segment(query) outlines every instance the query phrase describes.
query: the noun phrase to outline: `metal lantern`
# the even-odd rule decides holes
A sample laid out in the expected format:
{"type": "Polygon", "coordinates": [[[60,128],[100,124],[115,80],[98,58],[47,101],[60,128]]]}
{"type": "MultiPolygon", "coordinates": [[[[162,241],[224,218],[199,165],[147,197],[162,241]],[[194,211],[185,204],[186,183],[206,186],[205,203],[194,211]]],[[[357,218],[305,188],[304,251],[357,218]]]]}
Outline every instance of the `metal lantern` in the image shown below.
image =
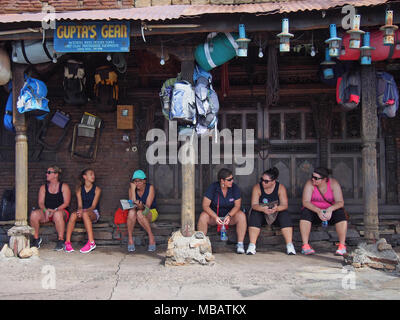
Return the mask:
{"type": "Polygon", "coordinates": [[[325,39],[325,43],[329,44],[329,55],[332,57],[338,57],[340,54],[341,38],[337,37],[336,26],[335,24],[331,24],[330,27],[330,38],[326,40],[325,39]]]}
{"type": "Polygon", "coordinates": [[[383,43],[385,45],[394,45],[394,34],[396,29],[397,31],[398,27],[399,26],[393,25],[393,11],[391,10],[387,10],[386,12],[385,21],[385,25],[380,28],[380,30],[384,32],[383,43]]]}
{"type": "Polygon", "coordinates": [[[364,65],[370,65],[371,63],[371,58],[372,50],[375,50],[375,48],[370,46],[370,33],[366,31],[363,37],[363,43],[364,45],[360,48],[361,52],[361,64],[364,65]]]}
{"type": "Polygon", "coordinates": [[[361,16],[359,15],[355,15],[353,20],[353,24],[352,29],[347,31],[350,35],[349,46],[349,48],[354,49],[359,49],[361,45],[361,35],[365,33],[364,31],[360,30],[360,22],[361,16]]]}
{"type": "Polygon", "coordinates": [[[240,57],[247,57],[248,44],[251,40],[247,38],[246,37],[245,28],[244,24],[239,24],[239,37],[236,41],[239,47],[238,50],[238,54],[236,54],[240,57]]]}
{"type": "Polygon", "coordinates": [[[289,21],[287,18],[283,18],[285,19],[282,19],[282,32],[276,36],[280,38],[280,52],[289,52],[290,50],[290,37],[291,39],[294,35],[288,32],[289,30],[289,21]]]}
{"type": "MultiPolygon", "coordinates": [[[[325,61],[322,62],[321,65],[325,65],[327,66],[332,65],[332,66],[336,64],[336,62],[334,61],[332,61],[331,57],[329,54],[329,48],[326,48],[325,53],[325,61]]],[[[328,68],[328,67],[323,70],[324,79],[331,79],[334,77],[334,73],[333,68],[328,68]]]]}

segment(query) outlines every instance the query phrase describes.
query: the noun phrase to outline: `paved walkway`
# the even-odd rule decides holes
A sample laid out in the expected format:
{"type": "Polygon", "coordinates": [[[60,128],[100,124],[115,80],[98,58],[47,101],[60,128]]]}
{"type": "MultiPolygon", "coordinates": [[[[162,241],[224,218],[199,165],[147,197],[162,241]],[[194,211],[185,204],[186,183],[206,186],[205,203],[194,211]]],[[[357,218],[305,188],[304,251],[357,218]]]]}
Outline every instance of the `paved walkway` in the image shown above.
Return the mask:
{"type": "Polygon", "coordinates": [[[115,247],[103,247],[85,255],[77,251],[69,254],[52,250],[53,246],[45,246],[40,249],[40,257],[35,257],[25,260],[14,258],[0,258],[0,300],[9,299],[120,299],[201,300],[229,299],[240,300],[250,299],[254,300],[267,299],[346,299],[400,299],[400,275],[369,269],[354,270],[343,266],[343,258],[334,256],[332,252],[322,252],[312,256],[289,256],[279,251],[258,252],[255,256],[238,255],[230,252],[215,253],[216,262],[213,266],[194,265],[181,267],[167,267],[163,265],[165,250],[158,248],[156,253],[147,253],[142,246],[134,253],[125,253],[125,248],[115,247]]]}

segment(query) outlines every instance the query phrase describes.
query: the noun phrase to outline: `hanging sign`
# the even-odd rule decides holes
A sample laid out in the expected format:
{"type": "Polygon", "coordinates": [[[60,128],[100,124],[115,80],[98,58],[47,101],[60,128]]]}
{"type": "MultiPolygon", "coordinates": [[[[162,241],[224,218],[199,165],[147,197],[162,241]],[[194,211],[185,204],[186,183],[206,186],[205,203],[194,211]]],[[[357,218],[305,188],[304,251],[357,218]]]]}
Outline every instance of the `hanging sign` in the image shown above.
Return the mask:
{"type": "Polygon", "coordinates": [[[129,52],[130,44],[130,26],[129,22],[91,22],[79,23],[79,24],[71,22],[57,22],[54,34],[54,48],[56,52],[129,52]]]}

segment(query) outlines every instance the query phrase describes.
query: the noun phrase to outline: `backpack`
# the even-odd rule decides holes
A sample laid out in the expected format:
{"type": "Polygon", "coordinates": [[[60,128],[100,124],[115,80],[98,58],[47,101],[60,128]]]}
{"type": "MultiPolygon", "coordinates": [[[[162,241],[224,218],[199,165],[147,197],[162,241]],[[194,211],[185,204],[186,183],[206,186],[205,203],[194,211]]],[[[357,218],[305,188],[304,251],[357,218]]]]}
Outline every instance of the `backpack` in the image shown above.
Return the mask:
{"type": "Polygon", "coordinates": [[[87,101],[87,97],[85,91],[85,87],[86,79],[84,66],[82,62],[73,60],[68,60],[64,68],[64,77],[63,81],[64,95],[64,100],[67,104],[76,105],[84,105],[87,101]]]}
{"type": "Polygon", "coordinates": [[[195,83],[195,97],[197,113],[197,127],[196,129],[198,133],[202,134],[208,129],[212,129],[216,126],[218,119],[219,103],[217,93],[213,90],[212,83],[212,78],[211,74],[204,70],[200,67],[196,65],[194,72],[193,78],[195,83]]]}
{"type": "Polygon", "coordinates": [[[384,72],[376,72],[376,83],[377,101],[378,113],[387,117],[391,118],[395,117],[399,104],[399,95],[398,88],[392,75],[388,73],[384,72]]]}
{"type": "Polygon", "coordinates": [[[107,66],[103,66],[96,69],[95,76],[95,86],[94,84],[95,101],[100,111],[107,112],[112,112],[116,110],[117,103],[118,99],[118,86],[117,82],[118,78],[117,74],[111,67],[107,66]]]}
{"type": "MultiPolygon", "coordinates": [[[[126,224],[129,211],[130,210],[124,210],[120,208],[118,208],[115,213],[114,218],[114,223],[117,227],[117,231],[121,233],[120,228],[119,228],[121,224],[126,224]]],[[[116,238],[117,240],[121,240],[122,239],[122,235],[120,238],[116,238]]]]}
{"type": "Polygon", "coordinates": [[[177,78],[172,78],[168,79],[164,82],[160,92],[159,94],[161,103],[162,111],[163,114],[166,119],[169,120],[169,118],[171,103],[173,88],[174,85],[178,79],[179,74],[177,78]]]}
{"type": "Polygon", "coordinates": [[[188,81],[182,80],[180,81],[176,81],[173,87],[169,117],[170,120],[177,120],[183,122],[189,123],[196,124],[196,115],[195,94],[192,85],[188,81]]]}
{"type": "Polygon", "coordinates": [[[337,102],[345,111],[349,111],[355,109],[359,105],[361,96],[361,79],[359,70],[357,69],[345,72],[342,76],[337,79],[336,94],[336,98],[337,102]]]}
{"type": "Polygon", "coordinates": [[[15,128],[13,124],[13,101],[12,86],[12,82],[10,81],[8,85],[9,93],[10,91],[6,105],[5,110],[3,121],[4,126],[7,130],[12,132],[15,133],[15,128]]]}
{"type": "Polygon", "coordinates": [[[17,102],[17,109],[19,113],[28,113],[35,116],[38,120],[42,120],[46,117],[49,112],[48,103],[48,99],[46,99],[47,92],[47,88],[44,82],[40,81],[42,80],[35,79],[25,75],[25,81],[24,85],[21,90],[17,102]]]}

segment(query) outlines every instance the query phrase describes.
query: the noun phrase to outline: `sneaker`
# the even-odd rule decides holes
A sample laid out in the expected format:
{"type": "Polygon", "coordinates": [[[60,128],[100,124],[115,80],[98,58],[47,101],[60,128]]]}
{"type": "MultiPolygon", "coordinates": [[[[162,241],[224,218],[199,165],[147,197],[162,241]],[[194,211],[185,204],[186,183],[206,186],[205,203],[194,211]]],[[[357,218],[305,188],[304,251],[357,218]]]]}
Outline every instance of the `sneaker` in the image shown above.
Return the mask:
{"type": "Polygon", "coordinates": [[[309,244],[306,244],[302,246],[302,250],[301,253],[305,255],[311,255],[315,254],[315,252],[309,244]]]}
{"type": "Polygon", "coordinates": [[[295,247],[294,249],[293,243],[288,243],[286,246],[287,250],[287,254],[290,255],[296,255],[295,247]]]}
{"type": "Polygon", "coordinates": [[[256,253],[256,245],[251,243],[250,243],[246,252],[247,255],[255,255],[256,253]]]}
{"type": "Polygon", "coordinates": [[[96,247],[96,246],[95,242],[90,242],[88,241],[84,247],[80,249],[80,252],[83,253],[88,253],[95,249],[96,247]]]}
{"type": "Polygon", "coordinates": [[[64,249],[64,240],[58,240],[55,248],[53,249],[56,251],[60,251],[64,249]]]}
{"type": "Polygon", "coordinates": [[[243,243],[237,243],[236,247],[237,247],[236,253],[237,252],[239,254],[244,254],[245,252],[243,243]]]}
{"type": "Polygon", "coordinates": [[[335,254],[338,255],[342,256],[347,253],[346,248],[346,246],[342,244],[339,244],[335,254]]]}
{"type": "Polygon", "coordinates": [[[42,238],[40,237],[37,239],[34,238],[32,242],[31,247],[37,247],[39,249],[42,242],[42,238]]]}
{"type": "Polygon", "coordinates": [[[128,252],[134,252],[136,250],[135,245],[136,244],[128,244],[128,252]]]}
{"type": "Polygon", "coordinates": [[[156,251],[156,244],[151,245],[150,243],[148,246],[148,250],[149,252],[153,252],[156,251]]]}
{"type": "Polygon", "coordinates": [[[65,242],[64,251],[69,253],[74,252],[74,250],[71,244],[71,242],[65,242]]]}

